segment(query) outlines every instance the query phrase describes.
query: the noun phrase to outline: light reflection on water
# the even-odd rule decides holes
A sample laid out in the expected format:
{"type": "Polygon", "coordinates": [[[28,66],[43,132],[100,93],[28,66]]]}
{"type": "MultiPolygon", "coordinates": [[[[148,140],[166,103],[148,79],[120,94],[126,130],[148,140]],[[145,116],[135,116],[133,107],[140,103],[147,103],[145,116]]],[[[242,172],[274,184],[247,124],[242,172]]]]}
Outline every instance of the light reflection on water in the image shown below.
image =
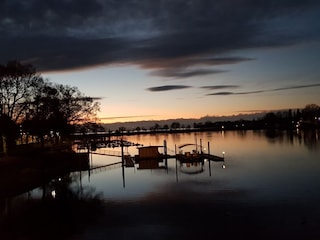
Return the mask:
{"type": "MultiPolygon", "coordinates": [[[[87,239],[236,239],[319,239],[319,231],[320,171],[320,141],[317,134],[294,135],[281,132],[266,133],[262,131],[230,132],[210,132],[178,134],[141,135],[126,137],[126,140],[145,145],[162,145],[165,139],[169,149],[168,153],[173,154],[176,145],[201,141],[203,146],[207,148],[209,141],[210,153],[220,156],[225,152],[225,163],[204,161],[203,170],[192,174],[181,171],[179,163],[174,159],[168,159],[167,169],[153,169],[123,168],[118,164],[90,171],[75,172],[54,180],[47,185],[30,192],[22,198],[0,200],[0,239],[41,239],[45,236],[50,239],[87,239]]],[[[121,158],[98,155],[91,155],[92,167],[100,166],[120,162],[121,158]]],[[[130,147],[126,150],[132,155],[138,154],[136,147],[130,147]]]]}
{"type": "MultiPolygon", "coordinates": [[[[222,156],[222,152],[225,152],[225,170],[222,162],[211,162],[210,167],[208,162],[204,162],[204,169],[197,174],[188,174],[181,172],[175,159],[168,159],[168,170],[163,169],[141,170],[134,168],[125,168],[123,178],[121,165],[88,175],[82,177],[82,185],[94,187],[97,192],[101,192],[106,200],[114,200],[119,201],[123,200],[136,201],[149,195],[160,193],[169,195],[184,188],[194,192],[211,193],[224,191],[239,192],[246,192],[246,196],[241,196],[241,200],[247,201],[251,200],[266,201],[315,201],[320,200],[320,195],[317,190],[320,186],[320,158],[319,139],[312,139],[309,135],[298,136],[285,133],[281,133],[268,135],[262,131],[255,132],[251,131],[241,132],[232,131],[228,132],[209,132],[174,134],[142,135],[128,136],[125,140],[146,145],[163,145],[163,141],[167,140],[168,154],[174,154],[175,146],[186,143],[201,143],[205,148],[210,142],[210,153],[215,155],[222,156]]],[[[92,155],[92,165],[104,165],[109,163],[121,161],[121,158],[96,155],[92,155]]],[[[126,150],[132,155],[137,154],[137,147],[130,147],[126,150]]]]}

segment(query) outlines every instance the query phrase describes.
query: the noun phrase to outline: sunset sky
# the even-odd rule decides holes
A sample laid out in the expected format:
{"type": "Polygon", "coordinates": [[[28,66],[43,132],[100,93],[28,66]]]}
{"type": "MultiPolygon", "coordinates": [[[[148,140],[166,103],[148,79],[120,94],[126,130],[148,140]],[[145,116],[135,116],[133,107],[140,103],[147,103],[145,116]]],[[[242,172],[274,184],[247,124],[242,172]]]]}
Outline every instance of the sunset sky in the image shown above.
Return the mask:
{"type": "Polygon", "coordinates": [[[92,0],[88,1],[84,0],[6,0],[0,2],[0,64],[4,64],[11,59],[33,64],[43,77],[53,82],[76,86],[87,96],[101,98],[101,111],[98,116],[105,122],[152,120],[158,120],[176,118],[199,118],[207,115],[211,116],[232,115],[269,110],[302,108],[307,104],[314,103],[320,105],[320,1],[316,0],[189,0],[92,0]]]}

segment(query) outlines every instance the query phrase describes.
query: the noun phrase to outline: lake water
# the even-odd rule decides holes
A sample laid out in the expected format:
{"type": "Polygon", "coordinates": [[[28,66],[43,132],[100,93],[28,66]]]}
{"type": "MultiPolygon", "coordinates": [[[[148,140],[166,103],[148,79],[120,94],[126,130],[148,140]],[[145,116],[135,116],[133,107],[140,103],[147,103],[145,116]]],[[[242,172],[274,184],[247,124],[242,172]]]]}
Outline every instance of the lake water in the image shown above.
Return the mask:
{"type": "MultiPolygon", "coordinates": [[[[227,131],[223,132],[207,132],[126,136],[125,140],[145,146],[163,146],[165,141],[168,148],[167,153],[173,155],[181,144],[194,143],[201,144],[210,153],[219,156],[225,156],[225,162],[205,162],[201,171],[201,165],[193,166],[181,166],[174,157],[167,160],[167,168],[155,169],[139,169],[139,166],[124,168],[119,164],[103,167],[121,161],[120,157],[91,154],[90,159],[92,170],[72,173],[72,178],[67,178],[67,184],[60,184],[64,179],[55,180],[47,189],[52,196],[67,195],[72,197],[60,197],[60,203],[52,203],[43,211],[43,202],[32,209],[41,209],[41,213],[27,212],[22,218],[14,219],[10,225],[15,233],[20,228],[22,232],[16,239],[42,239],[44,234],[51,239],[193,239],[320,239],[320,139],[319,132],[276,132],[254,131],[227,131]],[[70,202],[74,197],[69,188],[78,194],[91,197],[96,195],[103,203],[103,207],[90,205],[88,210],[77,202],[70,202]],[[49,227],[41,224],[50,221],[49,227]],[[53,221],[49,214],[56,216],[53,221]],[[31,227],[36,233],[31,234],[31,227]],[[34,214],[33,220],[29,219],[34,214]],[[17,227],[19,221],[21,226],[17,227]]],[[[43,188],[28,192],[28,201],[39,198],[43,193],[43,188]]],[[[107,152],[116,154],[120,153],[120,147],[99,149],[100,153],[107,152]]],[[[124,153],[132,155],[138,154],[137,147],[124,147],[124,153]]],[[[14,239],[11,232],[9,232],[10,239],[14,239]]]]}
{"type": "MultiPolygon", "coordinates": [[[[234,131],[230,132],[207,132],[127,136],[126,140],[146,146],[153,145],[164,146],[164,139],[167,143],[169,154],[173,154],[179,145],[187,143],[194,143],[201,144],[208,151],[208,142],[211,154],[221,156],[225,155],[225,163],[219,162],[204,162],[204,171],[197,174],[187,174],[181,171],[179,163],[177,164],[175,159],[168,159],[168,169],[152,169],[124,168],[124,175],[120,164],[93,172],[89,176],[86,172],[82,178],[82,186],[85,188],[89,186],[94,187],[95,191],[102,193],[105,199],[119,201],[123,200],[138,201],[142,198],[161,192],[161,194],[168,194],[180,187],[187,187],[195,192],[229,192],[245,193],[240,200],[247,201],[251,200],[262,201],[293,201],[306,204],[311,201],[320,203],[320,142],[318,133],[304,133],[300,135],[283,132],[269,135],[262,131],[234,131]]],[[[98,166],[121,161],[120,158],[92,154],[92,166],[98,166]]],[[[127,147],[124,151],[132,155],[137,154],[137,147],[127,147]]],[[[121,151],[116,148],[112,151],[121,151]]]]}

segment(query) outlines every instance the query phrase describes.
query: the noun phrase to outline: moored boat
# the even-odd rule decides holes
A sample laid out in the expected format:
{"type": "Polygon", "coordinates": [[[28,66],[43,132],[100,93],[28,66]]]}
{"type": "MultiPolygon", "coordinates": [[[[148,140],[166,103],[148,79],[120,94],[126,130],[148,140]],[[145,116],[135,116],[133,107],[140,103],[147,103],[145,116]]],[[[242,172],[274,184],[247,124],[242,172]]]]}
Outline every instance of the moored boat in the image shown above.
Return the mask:
{"type": "Polygon", "coordinates": [[[183,144],[178,147],[179,149],[179,153],[176,154],[176,159],[180,161],[181,162],[202,162],[204,161],[204,157],[202,149],[202,147],[196,144],[183,144]],[[185,147],[190,147],[190,146],[196,149],[193,149],[185,151],[184,150],[185,147]],[[200,151],[198,149],[199,147],[200,151]]]}

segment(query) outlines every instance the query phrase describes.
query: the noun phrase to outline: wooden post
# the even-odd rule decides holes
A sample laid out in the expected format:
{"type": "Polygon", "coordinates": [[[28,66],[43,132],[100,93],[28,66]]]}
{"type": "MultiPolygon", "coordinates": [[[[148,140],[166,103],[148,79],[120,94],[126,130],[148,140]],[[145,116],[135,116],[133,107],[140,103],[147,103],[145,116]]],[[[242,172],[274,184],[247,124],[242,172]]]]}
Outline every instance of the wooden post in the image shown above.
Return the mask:
{"type": "Polygon", "coordinates": [[[125,177],[124,166],[125,168],[124,163],[124,159],[123,144],[123,139],[121,136],[121,152],[122,166],[122,170],[123,184],[123,188],[125,188],[125,177]]]}
{"type": "Polygon", "coordinates": [[[208,154],[209,168],[209,176],[211,176],[211,160],[209,159],[210,157],[209,158],[210,154],[210,144],[208,141],[208,154]]]}
{"type": "Polygon", "coordinates": [[[165,139],[164,141],[164,153],[166,157],[167,155],[167,143],[165,139]]]}
{"type": "Polygon", "coordinates": [[[178,174],[177,163],[176,150],[176,143],[175,146],[175,154],[176,168],[176,182],[178,182],[178,174]]]}
{"type": "Polygon", "coordinates": [[[167,156],[168,158],[167,153],[167,143],[165,139],[163,145],[164,143],[164,153],[165,163],[165,167],[168,173],[168,167],[167,156]]]}
{"type": "Polygon", "coordinates": [[[121,152],[122,166],[124,166],[124,151],[123,144],[123,140],[122,137],[120,142],[121,148],[121,152]]]}

